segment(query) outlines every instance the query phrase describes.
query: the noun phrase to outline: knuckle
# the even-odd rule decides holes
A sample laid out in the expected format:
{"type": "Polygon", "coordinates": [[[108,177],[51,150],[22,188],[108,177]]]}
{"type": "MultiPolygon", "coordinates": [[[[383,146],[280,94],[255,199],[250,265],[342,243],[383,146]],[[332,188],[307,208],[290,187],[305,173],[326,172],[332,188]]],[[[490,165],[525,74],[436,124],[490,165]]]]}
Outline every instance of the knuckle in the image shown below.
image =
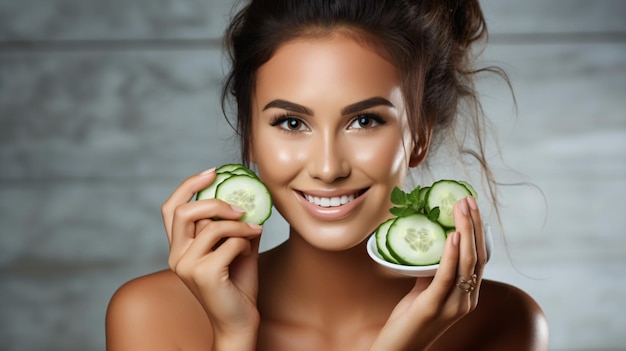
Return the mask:
{"type": "Polygon", "coordinates": [[[161,214],[164,218],[168,216],[168,214],[172,212],[171,210],[171,206],[169,201],[166,201],[162,203],[161,208],[161,214]]]}
{"type": "Polygon", "coordinates": [[[198,231],[201,231],[210,226],[213,221],[208,219],[201,219],[197,221],[196,222],[196,227],[198,231]]]}
{"type": "Polygon", "coordinates": [[[224,223],[219,223],[219,221],[208,221],[201,224],[197,223],[196,225],[198,230],[195,238],[207,238],[201,240],[208,240],[212,241],[219,240],[219,238],[223,236],[222,231],[224,230],[220,230],[220,226],[224,223]]]}
{"type": "Polygon", "coordinates": [[[471,266],[471,267],[475,266],[477,262],[477,258],[476,255],[465,255],[461,260],[461,264],[464,266],[468,267],[471,266]]]}
{"type": "Polygon", "coordinates": [[[176,206],[173,211],[173,216],[176,218],[182,218],[185,212],[185,210],[183,206],[181,204],[180,206],[176,206]]]}
{"type": "Polygon", "coordinates": [[[176,274],[180,277],[184,279],[188,279],[193,278],[193,266],[187,263],[185,259],[180,259],[179,261],[173,264],[173,269],[176,274]]]}

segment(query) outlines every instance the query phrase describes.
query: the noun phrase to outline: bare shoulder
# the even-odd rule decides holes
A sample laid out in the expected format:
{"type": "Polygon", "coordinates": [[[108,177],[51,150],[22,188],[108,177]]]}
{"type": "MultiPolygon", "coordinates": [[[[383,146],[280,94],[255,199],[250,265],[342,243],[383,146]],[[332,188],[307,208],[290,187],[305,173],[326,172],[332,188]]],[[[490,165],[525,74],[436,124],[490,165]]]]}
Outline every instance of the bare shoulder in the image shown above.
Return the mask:
{"type": "Polygon", "coordinates": [[[202,308],[193,295],[171,270],[165,270],[134,279],[121,286],[112,297],[108,307],[106,318],[106,328],[107,350],[143,350],[208,349],[211,339],[211,330],[209,322],[202,308]]]}
{"type": "Polygon", "coordinates": [[[548,350],[548,328],[545,316],[541,308],[533,298],[522,290],[512,285],[500,282],[485,280],[481,285],[478,307],[469,315],[452,328],[451,332],[457,332],[464,335],[466,341],[470,344],[480,346],[474,349],[487,350],[548,350]]]}

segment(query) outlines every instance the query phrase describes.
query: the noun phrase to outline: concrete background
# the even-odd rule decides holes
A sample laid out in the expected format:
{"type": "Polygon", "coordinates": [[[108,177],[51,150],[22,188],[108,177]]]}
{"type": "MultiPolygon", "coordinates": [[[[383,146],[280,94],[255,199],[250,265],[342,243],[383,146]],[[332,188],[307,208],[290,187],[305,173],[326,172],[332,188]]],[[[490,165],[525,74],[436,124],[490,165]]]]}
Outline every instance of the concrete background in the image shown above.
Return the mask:
{"type": "MultiPolygon", "coordinates": [[[[108,300],[118,286],[133,277],[166,267],[167,245],[159,213],[160,204],[186,176],[236,158],[235,142],[219,110],[217,99],[223,70],[219,39],[232,4],[215,0],[142,1],[138,0],[0,0],[0,350],[104,350],[104,315],[108,300]]],[[[505,85],[499,80],[480,81],[485,107],[499,133],[505,164],[494,159],[497,174],[506,182],[528,182],[538,186],[503,187],[503,214],[507,245],[496,232],[494,256],[485,276],[513,283],[528,291],[543,307],[551,324],[551,350],[626,350],[626,284],[622,281],[626,267],[625,202],[626,190],[626,2],[617,0],[483,1],[492,38],[484,56],[484,64],[499,64],[511,75],[518,103],[517,117],[505,85]]],[[[285,231],[281,218],[272,218],[265,233],[285,231]]],[[[284,234],[264,236],[263,249],[270,247],[284,238],[284,234]]]]}

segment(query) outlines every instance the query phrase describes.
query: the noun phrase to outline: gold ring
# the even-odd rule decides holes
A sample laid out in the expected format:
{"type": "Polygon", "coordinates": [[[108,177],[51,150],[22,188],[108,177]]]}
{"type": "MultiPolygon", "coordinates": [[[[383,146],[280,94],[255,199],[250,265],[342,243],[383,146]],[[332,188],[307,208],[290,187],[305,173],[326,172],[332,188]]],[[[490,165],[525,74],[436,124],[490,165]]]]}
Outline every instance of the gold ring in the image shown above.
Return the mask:
{"type": "Polygon", "coordinates": [[[469,293],[475,290],[477,282],[477,275],[473,274],[471,278],[472,279],[467,280],[461,277],[459,279],[456,285],[461,290],[466,293],[469,293]]]}

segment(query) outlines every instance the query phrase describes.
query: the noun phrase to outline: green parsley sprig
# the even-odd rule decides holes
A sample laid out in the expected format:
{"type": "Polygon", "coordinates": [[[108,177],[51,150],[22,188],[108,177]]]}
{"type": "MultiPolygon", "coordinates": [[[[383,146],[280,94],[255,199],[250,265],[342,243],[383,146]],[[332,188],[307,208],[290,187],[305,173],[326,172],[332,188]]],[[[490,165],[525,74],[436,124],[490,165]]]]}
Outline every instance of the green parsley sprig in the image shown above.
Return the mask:
{"type": "Polygon", "coordinates": [[[427,212],[426,210],[425,192],[427,192],[429,187],[422,187],[418,185],[418,186],[408,193],[396,186],[391,193],[391,201],[395,206],[389,209],[391,214],[397,217],[403,217],[415,214],[425,214],[431,221],[436,221],[440,213],[439,207],[436,207],[427,212]]]}

